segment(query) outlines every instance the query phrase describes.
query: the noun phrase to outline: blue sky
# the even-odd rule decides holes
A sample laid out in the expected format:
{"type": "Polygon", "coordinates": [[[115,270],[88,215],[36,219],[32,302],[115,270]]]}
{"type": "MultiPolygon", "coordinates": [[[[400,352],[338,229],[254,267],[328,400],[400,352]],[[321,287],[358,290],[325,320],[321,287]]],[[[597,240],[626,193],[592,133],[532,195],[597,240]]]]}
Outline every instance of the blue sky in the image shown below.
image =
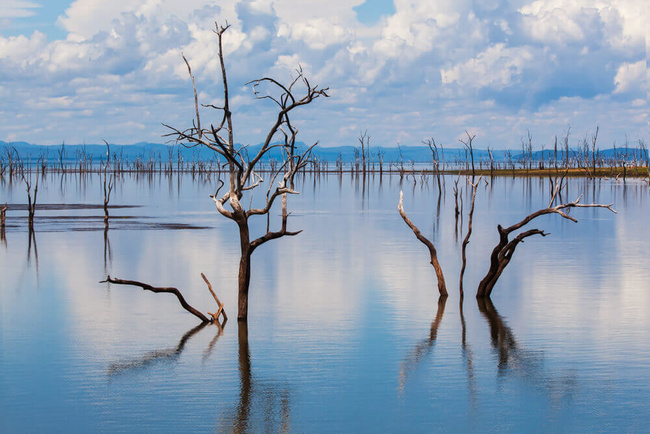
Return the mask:
{"type": "MultiPolygon", "coordinates": [[[[294,113],[302,142],[320,141],[323,146],[355,144],[358,132],[368,130],[375,145],[415,145],[430,137],[454,148],[466,129],[476,134],[476,147],[518,148],[527,128],[532,132],[534,147],[548,146],[571,125],[573,146],[600,126],[600,146],[650,139],[646,56],[647,20],[645,4],[638,0],[435,0],[219,0],[3,0],[0,10],[0,141],[21,140],[44,144],[75,143],[99,143],[104,139],[116,143],[163,142],[164,123],[180,127],[190,126],[193,114],[191,85],[180,52],[184,52],[193,66],[202,103],[218,104],[221,98],[213,21],[232,23],[225,42],[237,142],[259,143],[273,117],[272,106],[254,99],[246,82],[267,75],[286,82],[300,64],[314,83],[331,88],[331,96],[294,113]]],[[[214,114],[206,109],[202,115],[204,122],[214,114]]]]}

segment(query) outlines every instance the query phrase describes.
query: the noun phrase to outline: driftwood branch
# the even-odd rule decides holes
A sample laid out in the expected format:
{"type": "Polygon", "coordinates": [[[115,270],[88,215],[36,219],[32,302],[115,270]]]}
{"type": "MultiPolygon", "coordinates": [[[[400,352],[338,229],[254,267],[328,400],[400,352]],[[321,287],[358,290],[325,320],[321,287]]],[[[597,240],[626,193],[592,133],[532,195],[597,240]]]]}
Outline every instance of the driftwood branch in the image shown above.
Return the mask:
{"type": "Polygon", "coordinates": [[[183,308],[198,318],[203,322],[210,322],[210,320],[202,313],[187,303],[180,291],[176,288],[172,287],[154,287],[146,283],[132,280],[128,280],[112,278],[109,274],[105,280],[99,282],[102,283],[111,283],[116,284],[137,286],[142,288],[144,290],[148,290],[157,293],[170,293],[175,295],[183,308]]]}
{"type": "Polygon", "coordinates": [[[442,269],[438,260],[437,252],[433,243],[425,237],[415,225],[411,221],[406,214],[403,207],[403,192],[400,190],[400,198],[398,206],[398,210],[400,215],[415,235],[417,239],[423,243],[428,248],[430,255],[430,262],[434,268],[436,274],[440,296],[445,297],[448,295],[442,269]]]}

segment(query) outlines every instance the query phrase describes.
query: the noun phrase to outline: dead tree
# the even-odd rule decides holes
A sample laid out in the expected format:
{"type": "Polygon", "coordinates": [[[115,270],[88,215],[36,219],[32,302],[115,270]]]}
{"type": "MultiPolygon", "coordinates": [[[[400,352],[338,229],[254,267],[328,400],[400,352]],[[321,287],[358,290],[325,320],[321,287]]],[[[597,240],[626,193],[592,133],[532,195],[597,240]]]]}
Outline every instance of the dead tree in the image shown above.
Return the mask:
{"type": "Polygon", "coordinates": [[[236,149],[227,77],[221,38],[230,25],[221,26],[217,25],[215,30],[218,40],[218,54],[223,85],[223,106],[202,105],[220,111],[220,118],[217,125],[202,126],[195,81],[189,62],[183,56],[193,83],[195,110],[195,118],[191,127],[182,130],[166,125],[171,131],[167,136],[187,146],[205,146],[226,159],[229,173],[228,185],[225,193],[219,195],[223,182],[212,197],[219,213],[237,224],[239,233],[241,254],[238,278],[238,320],[246,320],[248,313],[248,298],[251,269],[251,256],[255,249],[267,242],[281,237],[298,235],[301,231],[291,232],[287,230],[287,194],[297,194],[294,185],[294,175],[308,164],[311,151],[314,145],[300,154],[296,148],[296,136],[299,130],[291,123],[289,115],[294,109],[311,103],[320,97],[328,97],[328,88],[321,89],[309,82],[300,67],[297,74],[288,85],[284,85],[272,78],[266,77],[250,81],[256,99],[269,100],[277,106],[277,114],[257,154],[249,159],[246,155],[246,146],[236,149]],[[251,194],[264,181],[256,168],[265,155],[273,148],[279,148],[283,151],[284,161],[278,173],[271,174],[264,207],[244,209],[243,194],[251,194]],[[281,228],[275,232],[270,229],[269,214],[278,197],[282,197],[283,207],[281,228]],[[249,217],[267,215],[266,233],[252,240],[249,228],[249,217]],[[273,185],[276,177],[281,178],[277,185],[273,185]]]}
{"type": "Polygon", "coordinates": [[[364,132],[360,133],[358,139],[360,143],[361,147],[362,167],[362,172],[365,176],[366,171],[369,169],[368,164],[368,159],[370,147],[370,137],[368,134],[367,130],[364,132]]]}
{"type": "Polygon", "coordinates": [[[31,192],[31,184],[23,174],[22,178],[26,185],[26,189],[28,197],[28,228],[30,232],[34,229],[33,223],[34,221],[35,207],[37,198],[38,186],[38,175],[36,178],[36,182],[34,188],[34,195],[32,199],[31,192]]]}
{"type": "Polygon", "coordinates": [[[8,206],[6,202],[5,205],[1,208],[0,209],[0,227],[3,231],[5,229],[6,213],[8,206]]]}
{"type": "Polygon", "coordinates": [[[103,180],[103,184],[104,200],[103,204],[104,216],[104,225],[107,229],[109,225],[109,218],[108,205],[110,200],[110,196],[114,185],[114,178],[112,174],[109,181],[107,173],[110,157],[110,148],[109,143],[105,141],[107,148],[107,159],[104,167],[103,180]]]}
{"type": "Polygon", "coordinates": [[[490,259],[490,265],[487,273],[480,283],[477,292],[477,297],[489,297],[497,281],[510,261],[518,245],[523,242],[526,238],[536,235],[546,236],[550,234],[538,229],[530,229],[526,231],[518,233],[513,239],[509,239],[509,236],[529,223],[538,217],[549,214],[557,214],[564,218],[574,222],[578,221],[564,211],[573,208],[605,208],[616,213],[611,204],[607,205],[594,203],[590,204],[580,204],[579,202],[582,196],[572,202],[559,204],[554,206],[554,204],[562,187],[562,183],[556,181],[554,190],[548,207],[532,213],[514,225],[504,228],[500,225],[497,226],[499,237],[499,242],[493,250],[490,259]]]}
{"type": "Polygon", "coordinates": [[[430,254],[430,262],[434,268],[437,278],[439,292],[441,297],[447,297],[448,294],[442,269],[438,260],[437,252],[433,243],[425,237],[415,225],[410,221],[405,212],[403,206],[403,192],[400,190],[400,198],[398,208],[399,213],[405,222],[413,232],[418,240],[422,242],[428,249],[430,254]]]}
{"type": "Polygon", "coordinates": [[[227,317],[223,308],[223,303],[221,303],[214,292],[210,283],[202,272],[201,275],[207,285],[209,290],[216,302],[218,307],[217,314],[208,313],[211,317],[211,319],[195,308],[189,305],[179,290],[174,287],[155,287],[149,284],[137,281],[112,278],[109,274],[106,279],[98,283],[109,283],[116,284],[137,286],[145,290],[151,291],[155,293],[170,293],[176,296],[182,307],[190,313],[198,318],[205,323],[219,321],[219,315],[222,315],[224,319],[223,323],[227,322],[227,317]]]}
{"type": "Polygon", "coordinates": [[[596,174],[596,144],[599,131],[599,126],[597,126],[596,129],[595,133],[592,137],[592,169],[593,175],[595,178],[596,174]]]}
{"type": "Polygon", "coordinates": [[[460,273],[459,286],[460,295],[461,299],[464,297],[463,280],[466,267],[466,248],[469,243],[469,240],[472,233],[472,227],[474,208],[476,195],[478,186],[481,180],[482,176],[480,176],[476,183],[471,183],[473,191],[472,195],[471,204],[468,221],[468,230],[466,236],[463,241],[461,251],[462,260],[462,264],[460,273]]]}
{"type": "Polygon", "coordinates": [[[442,190],[439,165],[440,161],[438,147],[436,143],[434,138],[432,138],[422,142],[428,146],[431,152],[432,156],[432,167],[436,175],[436,181],[437,179],[439,198],[442,194],[442,190]]]}
{"type": "Polygon", "coordinates": [[[0,240],[2,243],[6,245],[5,223],[6,216],[6,212],[8,208],[8,206],[5,202],[5,205],[1,208],[0,209],[0,240]]]}
{"type": "Polygon", "coordinates": [[[471,161],[472,175],[473,177],[475,174],[475,170],[473,154],[473,140],[475,139],[476,135],[470,135],[468,131],[466,130],[465,132],[467,136],[467,140],[465,140],[459,139],[459,140],[465,147],[469,152],[471,161]]]}

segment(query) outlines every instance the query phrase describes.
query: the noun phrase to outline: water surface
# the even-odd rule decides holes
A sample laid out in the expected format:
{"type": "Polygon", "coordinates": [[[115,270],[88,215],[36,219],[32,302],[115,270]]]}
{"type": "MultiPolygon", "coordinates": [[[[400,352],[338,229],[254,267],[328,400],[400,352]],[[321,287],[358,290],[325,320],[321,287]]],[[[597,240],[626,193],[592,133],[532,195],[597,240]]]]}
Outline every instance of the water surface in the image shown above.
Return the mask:
{"type": "MultiPolygon", "coordinates": [[[[618,214],[596,209],[573,209],[576,224],[552,214],[530,224],[551,234],[525,240],[496,286],[491,301],[477,302],[472,294],[488,268],[489,255],[497,240],[496,224],[511,225],[532,211],[548,206],[551,185],[547,179],[497,178],[478,187],[472,239],[468,247],[464,304],[459,303],[460,245],[465,234],[471,189],[462,177],[458,184],[464,199],[462,229],[455,230],[453,185],[457,177],[446,177],[442,197],[432,179],[400,182],[398,177],[304,177],[300,183],[301,195],[290,197],[290,228],[303,233],[265,244],[254,253],[248,327],[238,326],[235,315],[238,244],[234,223],[218,215],[209,196],[215,191],[217,180],[181,175],[125,176],[118,178],[111,200],[111,228],[104,232],[100,176],[67,175],[47,175],[40,183],[37,209],[34,235],[28,234],[23,184],[0,179],[0,202],[10,204],[5,238],[0,247],[0,432],[92,430],[141,431],[424,431],[645,431],[650,419],[650,270],[647,264],[650,229],[646,222],[650,206],[649,187],[640,181],[571,179],[562,199],[614,204],[618,214]],[[203,311],[214,311],[214,303],[199,273],[207,274],[231,317],[222,331],[215,324],[199,328],[195,317],[182,310],[173,296],[143,291],[139,288],[98,283],[108,275],[180,288],[190,303],[203,311]],[[404,206],[411,219],[436,243],[451,295],[439,304],[434,275],[425,246],[418,242],[396,212],[400,189],[404,190],[404,206]]],[[[261,217],[253,229],[260,235],[267,222],[261,217]]],[[[270,224],[278,224],[277,209],[270,224]]]]}

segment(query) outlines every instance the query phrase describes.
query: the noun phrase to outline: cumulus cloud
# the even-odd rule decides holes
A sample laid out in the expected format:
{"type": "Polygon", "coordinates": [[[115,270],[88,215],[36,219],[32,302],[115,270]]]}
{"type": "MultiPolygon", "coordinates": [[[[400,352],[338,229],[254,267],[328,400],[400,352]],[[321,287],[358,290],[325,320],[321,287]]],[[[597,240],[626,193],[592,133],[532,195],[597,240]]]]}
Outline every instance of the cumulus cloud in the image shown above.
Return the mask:
{"type": "MultiPolygon", "coordinates": [[[[0,139],[11,137],[54,144],[64,138],[70,142],[99,141],[104,131],[113,141],[132,142],[143,140],[160,141],[160,122],[184,125],[192,120],[192,91],[181,52],[190,60],[203,101],[211,103],[222,99],[214,21],[233,25],[223,38],[232,96],[239,110],[236,115],[237,139],[250,144],[260,140],[254,133],[262,127],[269,107],[254,100],[245,82],[263,76],[274,76],[285,82],[300,64],[314,83],[330,87],[332,97],[300,112],[302,140],[333,144],[353,143],[358,129],[368,129],[391,145],[396,140],[417,142],[435,132],[450,143],[469,126],[505,145],[513,130],[529,123],[532,129],[541,119],[554,126],[589,124],[588,116],[619,120],[615,130],[640,135],[647,133],[647,120],[641,119],[648,91],[645,61],[645,26],[641,2],[634,0],[526,0],[517,5],[497,0],[474,2],[467,0],[394,0],[394,12],[371,25],[360,25],[355,8],[365,0],[224,0],[217,3],[205,0],[75,0],[58,19],[67,37],[52,40],[40,30],[9,37],[0,36],[0,73],[3,78],[2,95],[16,110],[3,112],[0,139]],[[30,127],[30,122],[44,125],[38,129],[30,127]]],[[[6,0],[0,8],[0,18],[29,13],[37,6],[33,1],[6,0]]]]}
{"type": "Polygon", "coordinates": [[[533,59],[533,55],[528,47],[519,47],[509,48],[502,44],[497,44],[490,47],[476,57],[452,68],[440,71],[443,84],[449,84],[455,82],[462,86],[474,88],[489,87],[501,89],[511,85],[518,80],[523,70],[533,59]]]}
{"type": "Polygon", "coordinates": [[[634,93],[638,96],[643,93],[648,91],[648,74],[646,62],[644,59],[635,63],[623,63],[618,69],[614,81],[615,85],[614,94],[627,93],[634,93]]]}

